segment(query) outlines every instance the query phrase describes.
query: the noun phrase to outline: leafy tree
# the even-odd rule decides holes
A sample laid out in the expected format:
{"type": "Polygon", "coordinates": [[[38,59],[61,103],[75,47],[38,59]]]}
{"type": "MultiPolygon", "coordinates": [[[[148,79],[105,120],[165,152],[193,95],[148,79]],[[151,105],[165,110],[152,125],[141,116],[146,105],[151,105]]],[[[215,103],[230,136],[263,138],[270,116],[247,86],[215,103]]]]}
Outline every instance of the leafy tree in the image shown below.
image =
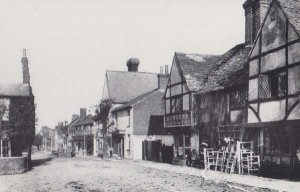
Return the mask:
{"type": "Polygon", "coordinates": [[[109,116],[112,105],[112,100],[110,99],[102,99],[98,105],[96,110],[95,111],[94,121],[99,125],[102,124],[103,143],[103,154],[104,158],[107,158],[108,156],[108,130],[111,125],[109,125],[109,116]]]}

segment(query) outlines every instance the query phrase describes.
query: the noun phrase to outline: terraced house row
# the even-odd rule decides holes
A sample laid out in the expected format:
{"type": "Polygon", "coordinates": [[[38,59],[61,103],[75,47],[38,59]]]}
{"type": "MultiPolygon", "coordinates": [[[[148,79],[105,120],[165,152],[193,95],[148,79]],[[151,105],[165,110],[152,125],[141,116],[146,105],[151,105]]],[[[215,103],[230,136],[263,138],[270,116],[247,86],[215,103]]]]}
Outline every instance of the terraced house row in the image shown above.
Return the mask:
{"type": "Polygon", "coordinates": [[[300,0],[246,0],[243,5],[245,12],[245,41],[237,45],[222,55],[212,55],[175,53],[170,72],[167,67],[159,73],[147,73],[138,71],[139,59],[131,59],[127,61],[128,71],[106,71],[103,98],[110,98],[113,102],[113,107],[111,111],[111,119],[114,123],[110,130],[112,137],[112,150],[115,156],[133,159],[143,159],[180,164],[184,164],[186,156],[193,149],[198,151],[201,143],[205,142],[211,147],[217,148],[222,146],[222,141],[226,138],[236,141],[253,141],[255,153],[261,156],[263,174],[272,174],[278,171],[287,175],[298,170],[299,164],[296,154],[300,144],[300,106],[299,102],[300,84],[300,0]]]}

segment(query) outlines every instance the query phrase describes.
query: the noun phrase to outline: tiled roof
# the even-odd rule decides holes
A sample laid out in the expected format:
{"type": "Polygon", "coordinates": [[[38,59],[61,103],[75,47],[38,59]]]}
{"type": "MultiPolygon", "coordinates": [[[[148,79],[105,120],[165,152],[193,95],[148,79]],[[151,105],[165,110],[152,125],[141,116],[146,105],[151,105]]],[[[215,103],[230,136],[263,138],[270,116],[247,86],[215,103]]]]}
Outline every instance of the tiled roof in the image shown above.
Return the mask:
{"type": "Polygon", "coordinates": [[[247,71],[247,60],[249,53],[251,49],[251,46],[245,46],[245,44],[241,44],[236,46],[221,56],[220,55],[219,60],[210,71],[208,76],[205,81],[205,85],[200,89],[200,93],[218,90],[223,89],[227,87],[235,86],[246,82],[248,74],[247,71]]]}
{"type": "Polygon", "coordinates": [[[74,119],[73,119],[68,126],[68,129],[69,133],[70,131],[74,131],[75,130],[75,126],[74,125],[82,118],[78,117],[74,119]]]}
{"type": "Polygon", "coordinates": [[[30,86],[28,84],[16,83],[14,84],[0,84],[0,96],[5,96],[9,97],[18,96],[30,96],[30,86]]]}
{"type": "Polygon", "coordinates": [[[197,91],[202,87],[204,82],[203,81],[207,76],[211,68],[218,59],[218,56],[212,55],[191,54],[180,53],[176,53],[175,56],[180,66],[184,77],[191,92],[192,91],[197,91]]]}
{"type": "Polygon", "coordinates": [[[287,16],[292,25],[294,26],[298,33],[299,35],[300,33],[300,0],[277,0],[280,4],[287,16]]]}
{"type": "Polygon", "coordinates": [[[146,93],[155,89],[158,87],[158,80],[157,75],[159,74],[154,73],[138,72],[116,71],[107,71],[106,74],[108,90],[108,92],[110,99],[112,99],[114,103],[126,103],[130,101],[140,95],[146,93]]]}
{"type": "Polygon", "coordinates": [[[130,107],[136,103],[144,98],[145,98],[153,93],[157,92],[155,91],[160,91],[160,89],[157,89],[153,90],[144,94],[140,95],[127,103],[124,103],[126,104],[120,106],[113,109],[112,112],[116,112],[130,107]]]}
{"type": "Polygon", "coordinates": [[[80,120],[75,123],[74,126],[75,127],[85,125],[89,125],[94,123],[93,116],[91,115],[87,115],[87,116],[80,118],[80,120]]]}

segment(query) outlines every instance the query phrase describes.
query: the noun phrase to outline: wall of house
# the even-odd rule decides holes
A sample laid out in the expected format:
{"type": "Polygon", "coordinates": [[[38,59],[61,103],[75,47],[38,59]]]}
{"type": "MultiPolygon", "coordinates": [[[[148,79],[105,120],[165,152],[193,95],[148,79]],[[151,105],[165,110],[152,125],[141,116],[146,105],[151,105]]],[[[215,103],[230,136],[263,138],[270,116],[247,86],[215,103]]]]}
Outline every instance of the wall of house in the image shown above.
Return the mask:
{"type": "Polygon", "coordinates": [[[140,101],[133,106],[133,134],[136,135],[147,135],[149,126],[150,116],[153,115],[164,115],[164,107],[163,96],[164,90],[159,90],[145,98],[140,101]]]}
{"type": "Polygon", "coordinates": [[[300,82],[300,67],[299,63],[300,59],[300,46],[299,37],[290,23],[288,23],[286,17],[276,1],[274,1],[263,26],[260,34],[259,34],[253,50],[250,56],[249,69],[249,83],[248,98],[250,107],[248,109],[248,123],[258,123],[259,121],[266,122],[280,121],[285,119],[292,120],[300,119],[300,106],[296,103],[299,102],[300,82]],[[284,77],[287,81],[281,81],[287,84],[285,86],[277,85],[277,87],[287,87],[281,95],[275,96],[270,93],[274,90],[274,84],[273,86],[270,79],[277,75],[285,76],[284,77]]]}

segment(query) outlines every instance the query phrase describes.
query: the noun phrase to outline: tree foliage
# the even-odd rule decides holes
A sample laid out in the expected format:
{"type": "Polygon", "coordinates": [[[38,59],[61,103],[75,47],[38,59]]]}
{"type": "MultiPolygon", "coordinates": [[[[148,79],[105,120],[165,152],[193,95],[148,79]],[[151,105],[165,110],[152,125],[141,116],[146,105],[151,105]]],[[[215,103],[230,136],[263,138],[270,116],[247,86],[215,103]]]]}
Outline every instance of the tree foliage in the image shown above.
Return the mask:
{"type": "Polygon", "coordinates": [[[101,130],[103,134],[103,155],[105,158],[108,157],[108,134],[107,136],[108,129],[110,125],[108,124],[109,120],[109,116],[112,105],[112,100],[110,99],[102,99],[98,105],[95,111],[94,121],[99,125],[102,124],[102,130],[101,130]]]}

